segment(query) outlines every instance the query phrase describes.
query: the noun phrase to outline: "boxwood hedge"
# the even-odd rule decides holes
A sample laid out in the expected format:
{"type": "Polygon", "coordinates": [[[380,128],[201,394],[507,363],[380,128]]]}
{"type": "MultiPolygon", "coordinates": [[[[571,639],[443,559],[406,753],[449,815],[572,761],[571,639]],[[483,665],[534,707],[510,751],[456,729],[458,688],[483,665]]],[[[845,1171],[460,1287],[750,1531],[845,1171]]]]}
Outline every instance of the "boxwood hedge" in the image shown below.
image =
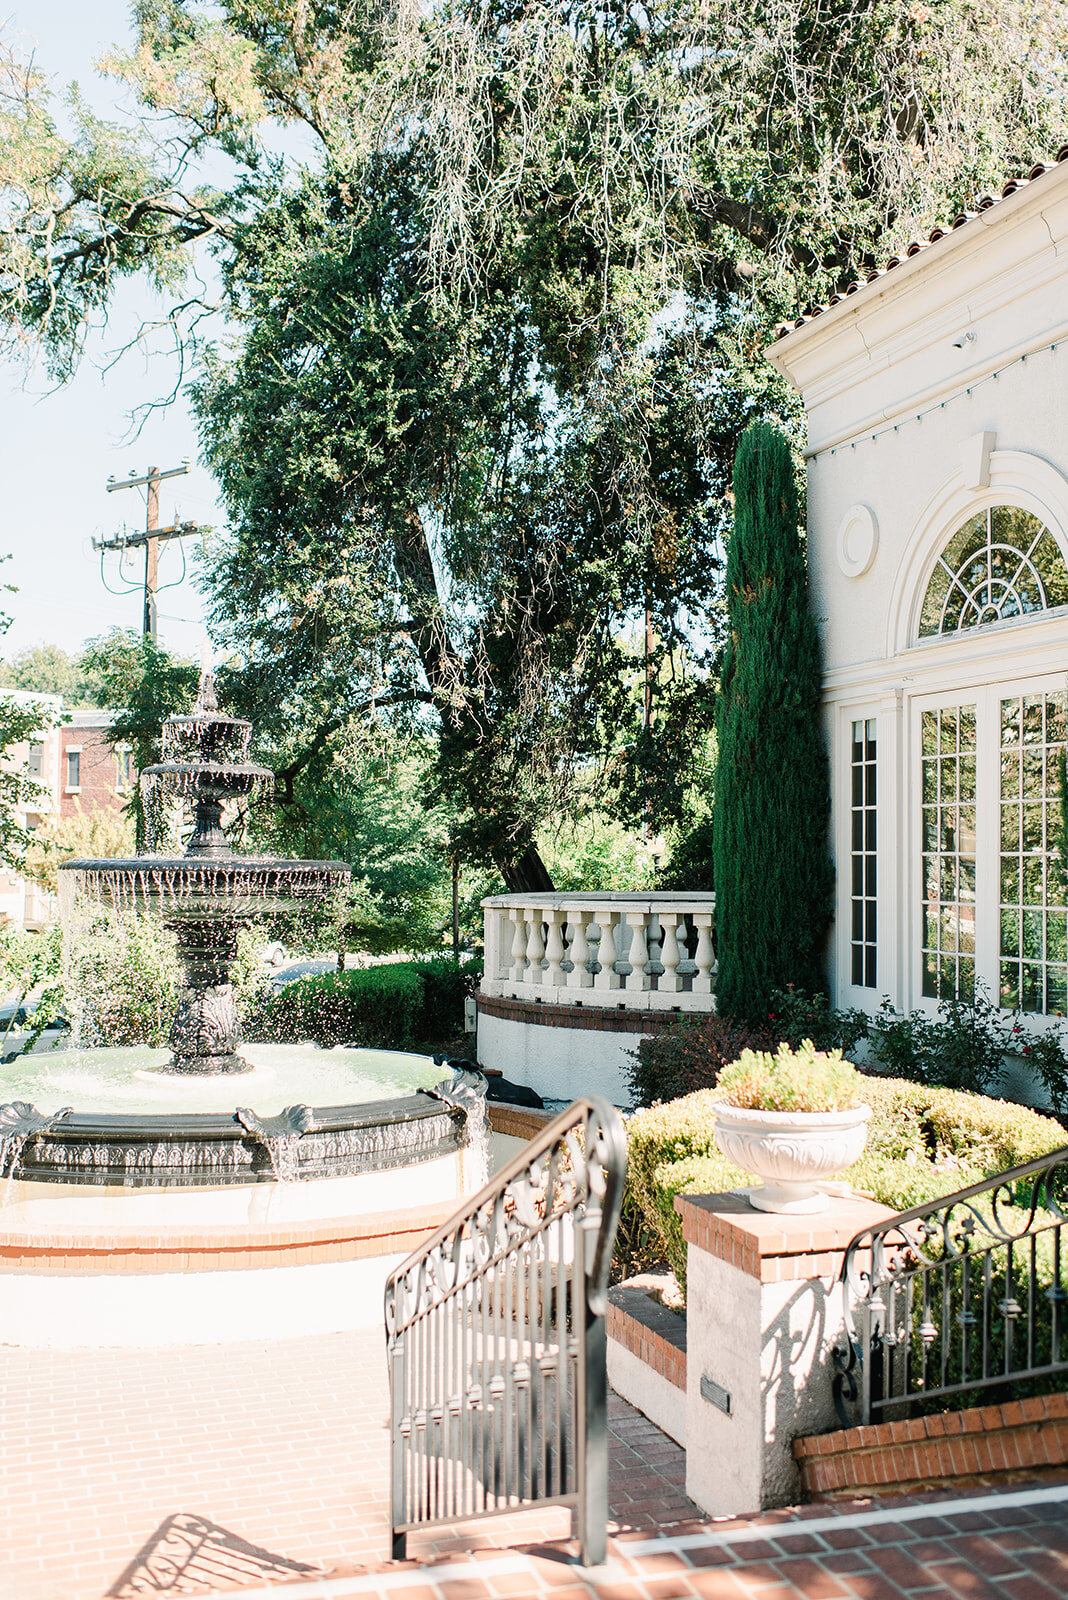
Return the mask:
{"type": "MultiPolygon", "coordinates": [[[[854,1189],[896,1210],[905,1210],[1065,1145],[1065,1130],[1058,1122],[1018,1105],[978,1095],[884,1078],[864,1077],[862,1094],[874,1109],[867,1148],[859,1161],[843,1175],[854,1189]]],[[[721,1192],[752,1185],[756,1180],[730,1163],[719,1152],[713,1137],[715,1089],[706,1089],[637,1113],[629,1121],[626,1211],[654,1241],[685,1291],[686,1248],[674,1200],[677,1194],[721,1192]]]]}

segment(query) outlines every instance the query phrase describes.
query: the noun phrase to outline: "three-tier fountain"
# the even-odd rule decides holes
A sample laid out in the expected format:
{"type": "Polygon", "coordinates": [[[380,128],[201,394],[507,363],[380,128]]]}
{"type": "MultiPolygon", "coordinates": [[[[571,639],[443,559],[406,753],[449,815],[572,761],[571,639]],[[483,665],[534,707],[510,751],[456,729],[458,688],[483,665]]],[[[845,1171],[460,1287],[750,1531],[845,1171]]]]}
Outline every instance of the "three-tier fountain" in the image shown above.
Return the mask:
{"type": "Polygon", "coordinates": [[[250,760],[251,723],[219,713],[211,671],[205,669],[193,710],[164,723],[161,761],[141,775],[149,850],[138,858],[70,861],[60,868],[66,897],[86,897],[118,913],[154,914],[174,933],[184,979],[166,1051],[145,1047],[74,1050],[23,1057],[0,1069],[0,1342],[149,1342],[156,1337],[241,1337],[252,1332],[267,1292],[274,1332],[352,1325],[366,1310],[365,1285],[415,1242],[485,1171],[484,1083],[476,1073],[443,1074],[429,1057],[343,1046],[242,1043],[230,973],[241,928],[336,894],[350,876],[347,864],[235,855],[222,822],[226,808],[267,797],[274,777],[250,760]],[[183,855],[158,853],[163,820],[178,801],[192,817],[183,855]],[[181,1272],[184,1292],[161,1328],[160,1275],[181,1272]],[[319,1293],[319,1279],[334,1279],[344,1262],[353,1301],[319,1293]],[[304,1268],[296,1299],[274,1292],[304,1268]]]}

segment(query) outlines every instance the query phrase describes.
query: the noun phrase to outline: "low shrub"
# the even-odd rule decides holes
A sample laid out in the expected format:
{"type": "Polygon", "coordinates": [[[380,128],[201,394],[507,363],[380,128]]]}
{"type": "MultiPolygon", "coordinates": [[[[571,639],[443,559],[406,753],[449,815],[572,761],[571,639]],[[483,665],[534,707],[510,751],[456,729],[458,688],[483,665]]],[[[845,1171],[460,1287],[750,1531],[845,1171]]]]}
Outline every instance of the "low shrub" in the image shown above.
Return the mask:
{"type": "Polygon", "coordinates": [[[807,1038],[819,1049],[849,1051],[866,1039],[865,1069],[882,1075],[979,1094],[996,1094],[1004,1081],[1006,1058],[1021,1056],[1044,1087],[1057,1114],[1068,1113],[1068,1041],[1065,1021],[1052,1019],[1042,1033],[1036,1033],[1017,1015],[1005,1015],[979,987],[973,1001],[942,1000],[934,1017],[920,1010],[899,1014],[887,999],[873,1018],[858,1010],[834,1010],[825,997],[790,988],[775,995],[766,1021],[756,1025],[719,1015],[683,1019],[659,1034],[641,1040],[628,1074],[635,1103],[641,1107],[676,1098],[714,1084],[721,1070],[747,1050],[774,1051],[782,1041],[795,1048],[807,1038]]]}
{"type": "Polygon", "coordinates": [[[322,1045],[355,1044],[372,1048],[406,1049],[419,1044],[448,1040],[464,1029],[464,999],[471,992],[482,970],[477,962],[461,964],[448,955],[421,961],[399,962],[299,979],[267,998],[249,1025],[249,1035],[263,1039],[296,1040],[310,1039],[322,1045]]]}
{"type": "MultiPolygon", "coordinates": [[[[891,1079],[863,1078],[862,1094],[874,1109],[865,1155],[844,1175],[854,1189],[895,1210],[905,1210],[1060,1147],[1066,1139],[1060,1123],[1020,1106],[975,1095],[891,1079]]],[[[721,1192],[752,1185],[754,1178],[724,1159],[713,1140],[715,1091],[707,1088],[685,1098],[639,1112],[628,1123],[628,1192],[643,1216],[661,1259],[667,1258],[681,1286],[685,1289],[686,1248],[674,1200],[677,1194],[721,1192]]]]}
{"type": "Polygon", "coordinates": [[[643,1037],[636,1051],[631,1052],[627,1068],[628,1083],[636,1105],[645,1107],[676,1100],[713,1085],[720,1071],[747,1050],[774,1050],[778,1042],[770,1029],[714,1013],[701,1016],[688,1016],[661,1032],[643,1037]]]}
{"type": "Polygon", "coordinates": [[[678,1098],[714,1084],[723,1068],[739,1058],[745,1050],[772,1052],[783,1042],[796,1049],[808,1039],[820,1050],[850,1050],[866,1033],[870,1019],[862,1011],[837,1011],[830,1007],[826,997],[791,988],[775,995],[766,1021],[756,1023],[715,1013],[682,1018],[673,1026],[641,1040],[628,1068],[628,1082],[636,1105],[645,1106],[678,1098]]]}
{"type": "Polygon", "coordinates": [[[880,1070],[895,1077],[902,1076],[914,1082],[942,1086],[977,1094],[988,1094],[998,1089],[1004,1074],[1004,1057],[1014,1049],[1014,1029],[979,986],[973,1000],[968,1002],[946,999],[939,1003],[937,1019],[918,1011],[901,1015],[886,1000],[870,1023],[868,1035],[870,1056],[880,1070]]]}

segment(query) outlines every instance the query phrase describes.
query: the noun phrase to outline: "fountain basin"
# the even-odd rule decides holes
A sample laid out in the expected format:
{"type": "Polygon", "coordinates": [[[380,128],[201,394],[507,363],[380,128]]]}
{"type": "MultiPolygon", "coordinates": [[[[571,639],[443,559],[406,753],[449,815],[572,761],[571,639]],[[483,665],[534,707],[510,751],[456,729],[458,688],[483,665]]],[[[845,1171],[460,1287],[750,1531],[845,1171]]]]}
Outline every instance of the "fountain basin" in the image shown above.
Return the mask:
{"type": "Polygon", "coordinates": [[[285,1337],[365,1325],[378,1319],[385,1275],[484,1178],[484,1154],[471,1151],[467,1107],[440,1098],[484,1084],[479,1075],[457,1074],[442,1084],[443,1069],[426,1057],[390,1052],[256,1044],[247,1046],[254,1070],[241,1079],[177,1080],[165,1067],[167,1051],[143,1049],[67,1052],[24,1058],[0,1074],[0,1099],[31,1099],[45,1116],[64,1113],[22,1145],[11,1177],[0,1184],[0,1343],[82,1347],[285,1337]],[[293,1101],[342,1084],[354,1095],[352,1103],[301,1107],[294,1118],[293,1101]],[[159,1106],[183,1102],[208,1109],[162,1110],[159,1106]],[[234,1102],[248,1099],[256,1110],[238,1111],[234,1102]],[[284,1165],[272,1140],[286,1142],[284,1165]]]}
{"type": "Polygon", "coordinates": [[[357,1177],[455,1156],[465,1144],[465,1111],[425,1092],[440,1081],[443,1072],[429,1058],[395,1052],[253,1044],[245,1047],[253,1070],[239,1079],[184,1079],[166,1071],[167,1051],[135,1048],[63,1053],[27,1059],[0,1075],[0,1101],[20,1097],[46,1113],[74,1106],[48,1130],[26,1144],[18,1161],[16,1185],[76,1185],[82,1188],[218,1189],[277,1180],[269,1145],[239,1122],[235,1107],[249,1104],[260,1117],[273,1117],[287,1105],[315,1100],[317,1090],[352,1095],[339,1103],[310,1106],[311,1126],[289,1145],[295,1181],[357,1177]]]}

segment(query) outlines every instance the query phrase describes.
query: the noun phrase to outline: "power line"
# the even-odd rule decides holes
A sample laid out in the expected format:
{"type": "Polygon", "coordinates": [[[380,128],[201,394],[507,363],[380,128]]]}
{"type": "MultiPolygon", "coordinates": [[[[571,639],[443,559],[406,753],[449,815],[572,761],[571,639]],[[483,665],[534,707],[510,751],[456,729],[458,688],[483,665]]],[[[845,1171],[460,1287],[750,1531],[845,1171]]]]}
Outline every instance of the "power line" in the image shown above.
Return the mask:
{"type": "Polygon", "coordinates": [[[159,483],[165,479],[187,474],[191,467],[187,461],[175,468],[162,470],[152,466],[143,478],[132,475],[122,482],[110,477],[106,487],[108,493],[134,487],[147,489],[145,534],[121,535],[109,540],[92,541],[94,550],[124,554],[129,550],[145,547],[143,634],[155,643],[157,639],[158,552],[160,544],[197,535],[207,530],[192,521],[176,522],[166,527],[159,527],[159,483]]]}

